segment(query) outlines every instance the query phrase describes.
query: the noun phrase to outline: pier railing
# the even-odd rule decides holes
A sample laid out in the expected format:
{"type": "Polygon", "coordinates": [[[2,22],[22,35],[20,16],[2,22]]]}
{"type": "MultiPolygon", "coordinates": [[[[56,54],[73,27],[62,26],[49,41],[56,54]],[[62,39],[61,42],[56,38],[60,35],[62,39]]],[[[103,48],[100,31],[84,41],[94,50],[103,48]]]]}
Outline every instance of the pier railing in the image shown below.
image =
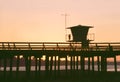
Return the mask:
{"type": "Polygon", "coordinates": [[[101,43],[103,42],[99,43],[89,43],[89,47],[85,47],[83,48],[81,43],[79,42],[0,42],[0,50],[67,50],[65,51],[69,50],[82,51],[80,50],[95,51],[120,51],[120,43],[118,42],[109,43],[107,42],[101,43]]]}

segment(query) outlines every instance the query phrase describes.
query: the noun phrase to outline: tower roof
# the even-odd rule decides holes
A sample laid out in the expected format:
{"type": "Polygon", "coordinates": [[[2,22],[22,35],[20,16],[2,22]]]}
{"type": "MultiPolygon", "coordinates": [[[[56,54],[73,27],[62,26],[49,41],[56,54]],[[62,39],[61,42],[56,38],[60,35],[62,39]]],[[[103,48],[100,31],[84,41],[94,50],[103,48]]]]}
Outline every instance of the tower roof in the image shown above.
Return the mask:
{"type": "Polygon", "coordinates": [[[75,26],[69,27],[66,29],[77,28],[93,28],[93,26],[88,26],[82,25],[79,25],[75,26]]]}

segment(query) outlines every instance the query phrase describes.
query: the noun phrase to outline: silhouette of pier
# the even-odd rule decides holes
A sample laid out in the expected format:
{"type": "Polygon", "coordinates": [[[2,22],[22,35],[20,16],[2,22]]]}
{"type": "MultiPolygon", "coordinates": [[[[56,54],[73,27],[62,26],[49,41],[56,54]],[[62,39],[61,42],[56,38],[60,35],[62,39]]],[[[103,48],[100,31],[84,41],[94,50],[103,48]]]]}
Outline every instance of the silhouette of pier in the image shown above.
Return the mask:
{"type": "Polygon", "coordinates": [[[88,67],[87,71],[91,71],[92,70],[93,72],[95,71],[94,66],[94,62],[97,61],[98,70],[96,70],[100,72],[103,71],[107,71],[107,63],[106,59],[110,57],[114,58],[114,64],[115,72],[117,72],[117,68],[116,57],[118,55],[120,55],[120,43],[89,43],[89,47],[85,48],[83,48],[81,43],[79,42],[0,42],[0,61],[3,61],[4,70],[3,68],[4,74],[2,75],[7,76],[5,75],[7,71],[6,66],[6,60],[9,59],[9,64],[10,70],[9,70],[11,74],[9,75],[12,75],[12,67],[13,59],[16,55],[17,60],[16,65],[16,72],[18,76],[19,74],[19,67],[20,55],[24,55],[23,56],[25,60],[26,73],[28,76],[31,71],[30,66],[31,68],[31,56],[34,56],[36,60],[36,65],[35,70],[36,74],[41,72],[41,64],[40,62],[43,55],[45,55],[45,70],[47,76],[50,72],[54,71],[55,73],[57,70],[59,74],[60,70],[60,66],[61,58],[64,58],[65,60],[65,65],[66,75],[68,70],[73,71],[73,70],[80,71],[84,72],[85,70],[85,58],[88,58],[88,67]],[[68,61],[70,61],[70,69],[68,69],[68,61]],[[92,62],[92,68],[91,70],[90,67],[90,62],[92,62]],[[93,57],[97,57],[96,61],[95,58],[93,57]],[[92,61],[89,60],[92,59],[92,61]],[[38,65],[39,69],[37,67],[38,65]],[[53,68],[54,65],[54,70],[53,68]],[[54,61],[53,59],[54,57],[54,61]]]}
{"type": "Polygon", "coordinates": [[[74,73],[78,78],[79,76],[79,74],[83,74],[87,72],[85,71],[92,73],[96,72],[96,71],[100,73],[107,72],[107,58],[114,58],[114,66],[115,72],[119,72],[117,70],[117,65],[116,56],[120,55],[120,43],[118,42],[89,42],[92,40],[89,40],[86,38],[88,30],[91,27],[86,27],[83,29],[84,26],[78,26],[76,27],[75,25],[75,28],[69,28],[72,30],[73,36],[73,40],[69,40],[68,42],[0,42],[0,68],[3,67],[3,70],[0,70],[0,76],[4,78],[11,77],[19,78],[21,72],[20,71],[20,56],[22,55],[25,61],[25,68],[24,75],[26,78],[31,77],[39,78],[43,77],[48,78],[52,77],[56,78],[62,76],[68,77],[70,76],[74,76],[74,73]],[[34,57],[35,61],[35,71],[31,70],[31,61],[32,61],[31,57],[34,57]],[[44,67],[45,65],[45,70],[41,70],[42,67],[41,62],[43,56],[45,56],[44,60],[45,62],[44,67]],[[61,70],[60,68],[62,60],[60,59],[64,59],[65,63],[63,64],[65,68],[65,70],[61,70]],[[85,58],[87,58],[88,67],[86,70],[85,67],[85,58]],[[16,65],[14,66],[13,64],[13,60],[15,57],[16,56],[16,65]],[[95,61],[97,61],[97,70],[95,70],[95,61]],[[78,31],[82,31],[80,35],[81,38],[79,38],[78,34],[79,32],[78,31]],[[7,71],[7,67],[9,64],[10,69],[8,70],[7,71]],[[15,68],[17,69],[13,71],[13,67],[17,67],[15,68]],[[64,73],[60,73],[63,71],[64,71],[64,73]],[[95,58],[96,56],[96,60],[95,58]],[[33,73],[34,71],[34,75],[33,73]]]}

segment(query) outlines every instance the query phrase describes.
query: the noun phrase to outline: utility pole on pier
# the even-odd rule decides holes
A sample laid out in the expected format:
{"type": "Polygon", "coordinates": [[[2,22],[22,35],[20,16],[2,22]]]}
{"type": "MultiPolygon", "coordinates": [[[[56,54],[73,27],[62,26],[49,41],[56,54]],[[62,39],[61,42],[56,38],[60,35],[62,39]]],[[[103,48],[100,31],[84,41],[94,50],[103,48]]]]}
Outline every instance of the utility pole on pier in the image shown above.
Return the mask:
{"type": "Polygon", "coordinates": [[[65,17],[64,19],[65,21],[65,41],[67,41],[67,16],[70,16],[66,13],[61,15],[65,17]]]}

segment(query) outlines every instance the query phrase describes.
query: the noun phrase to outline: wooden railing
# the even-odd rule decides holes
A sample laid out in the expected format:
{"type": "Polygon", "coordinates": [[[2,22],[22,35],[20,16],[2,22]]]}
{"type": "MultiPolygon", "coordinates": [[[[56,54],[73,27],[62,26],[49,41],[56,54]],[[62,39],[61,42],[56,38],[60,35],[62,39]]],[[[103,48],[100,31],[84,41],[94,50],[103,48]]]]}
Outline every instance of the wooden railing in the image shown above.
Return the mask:
{"type": "Polygon", "coordinates": [[[92,51],[120,51],[120,42],[112,42],[114,43],[110,42],[112,43],[106,42],[99,42],[89,43],[89,47],[85,47],[83,48],[81,43],[79,42],[0,42],[0,50],[67,50],[65,51],[70,50],[74,50],[79,51],[83,50],[92,51]]]}

